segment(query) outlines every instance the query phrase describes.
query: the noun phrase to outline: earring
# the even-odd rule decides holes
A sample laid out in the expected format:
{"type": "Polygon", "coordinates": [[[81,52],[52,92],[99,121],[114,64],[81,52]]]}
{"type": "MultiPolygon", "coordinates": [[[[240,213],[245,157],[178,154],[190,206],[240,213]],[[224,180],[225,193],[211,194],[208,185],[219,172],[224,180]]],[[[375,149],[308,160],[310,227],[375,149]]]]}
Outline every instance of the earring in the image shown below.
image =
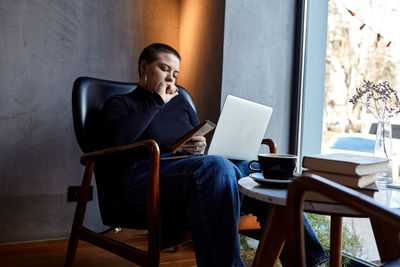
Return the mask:
{"type": "Polygon", "coordinates": [[[148,79],[146,74],[142,74],[139,79],[139,85],[143,87],[144,88],[146,88],[147,83],[147,79],[148,79]]]}

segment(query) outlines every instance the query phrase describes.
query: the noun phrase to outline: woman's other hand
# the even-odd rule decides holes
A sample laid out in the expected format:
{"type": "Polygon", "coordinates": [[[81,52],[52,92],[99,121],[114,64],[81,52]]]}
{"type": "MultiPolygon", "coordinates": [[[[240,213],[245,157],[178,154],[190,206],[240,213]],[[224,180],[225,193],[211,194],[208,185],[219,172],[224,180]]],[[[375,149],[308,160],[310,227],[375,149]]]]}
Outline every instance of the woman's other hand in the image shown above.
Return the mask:
{"type": "Polygon", "coordinates": [[[184,145],[183,145],[182,149],[190,153],[195,155],[199,155],[204,154],[206,146],[207,146],[206,139],[204,136],[194,136],[184,145]]]}
{"type": "Polygon", "coordinates": [[[169,102],[171,99],[179,94],[178,89],[173,82],[166,82],[162,81],[159,85],[157,89],[156,88],[156,93],[158,93],[163,100],[165,104],[169,102]]]}

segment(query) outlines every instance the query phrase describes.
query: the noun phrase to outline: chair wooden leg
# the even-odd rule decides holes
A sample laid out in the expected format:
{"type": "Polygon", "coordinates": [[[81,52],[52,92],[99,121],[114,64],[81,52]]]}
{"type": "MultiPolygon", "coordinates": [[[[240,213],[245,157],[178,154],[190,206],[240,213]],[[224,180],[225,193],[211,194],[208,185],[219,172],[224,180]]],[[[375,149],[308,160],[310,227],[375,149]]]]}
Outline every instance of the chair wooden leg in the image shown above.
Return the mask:
{"type": "Polygon", "coordinates": [[[398,230],[389,226],[385,225],[379,224],[379,222],[373,219],[370,219],[375,239],[378,250],[381,260],[383,263],[391,261],[398,259],[400,248],[400,234],[398,230]]]}
{"type": "Polygon", "coordinates": [[[81,188],[79,193],[78,200],[76,208],[70,237],[67,252],[66,254],[65,267],[69,267],[73,264],[75,257],[78,243],[78,239],[76,235],[77,228],[83,224],[84,216],[86,209],[90,187],[91,180],[94,167],[94,161],[88,161],[86,165],[85,172],[82,181],[81,188]]]}
{"type": "Polygon", "coordinates": [[[71,234],[69,241],[68,246],[64,267],[70,267],[72,266],[75,259],[78,243],[78,239],[73,236],[75,235],[71,234]]]}

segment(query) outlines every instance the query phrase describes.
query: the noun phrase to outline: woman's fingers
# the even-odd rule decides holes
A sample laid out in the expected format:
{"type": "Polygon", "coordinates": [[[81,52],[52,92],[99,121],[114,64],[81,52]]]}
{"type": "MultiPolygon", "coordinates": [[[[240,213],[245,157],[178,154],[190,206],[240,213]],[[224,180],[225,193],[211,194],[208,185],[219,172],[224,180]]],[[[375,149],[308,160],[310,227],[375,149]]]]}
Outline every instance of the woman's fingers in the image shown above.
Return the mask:
{"type": "Polygon", "coordinates": [[[166,82],[161,82],[158,87],[157,91],[156,92],[160,95],[166,105],[171,99],[179,94],[178,89],[175,85],[174,83],[166,82]]]}
{"type": "Polygon", "coordinates": [[[206,146],[207,146],[205,137],[203,136],[194,136],[181,148],[184,150],[190,153],[195,154],[204,154],[206,146]]]}
{"type": "Polygon", "coordinates": [[[166,91],[167,94],[173,94],[177,93],[178,89],[174,83],[168,83],[170,82],[166,83],[167,84],[166,91]]]}

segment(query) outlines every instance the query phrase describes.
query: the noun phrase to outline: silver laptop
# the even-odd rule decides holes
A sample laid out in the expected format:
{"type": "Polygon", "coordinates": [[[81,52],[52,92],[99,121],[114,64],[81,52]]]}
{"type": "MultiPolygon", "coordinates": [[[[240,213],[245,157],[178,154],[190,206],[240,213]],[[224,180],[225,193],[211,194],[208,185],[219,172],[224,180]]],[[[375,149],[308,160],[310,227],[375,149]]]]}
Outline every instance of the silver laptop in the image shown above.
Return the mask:
{"type": "Polygon", "coordinates": [[[228,95],[226,99],[221,113],[208,151],[208,155],[219,155],[230,159],[243,160],[252,160],[257,159],[257,155],[263,138],[272,114],[273,108],[253,102],[230,95],[228,95]]]}

